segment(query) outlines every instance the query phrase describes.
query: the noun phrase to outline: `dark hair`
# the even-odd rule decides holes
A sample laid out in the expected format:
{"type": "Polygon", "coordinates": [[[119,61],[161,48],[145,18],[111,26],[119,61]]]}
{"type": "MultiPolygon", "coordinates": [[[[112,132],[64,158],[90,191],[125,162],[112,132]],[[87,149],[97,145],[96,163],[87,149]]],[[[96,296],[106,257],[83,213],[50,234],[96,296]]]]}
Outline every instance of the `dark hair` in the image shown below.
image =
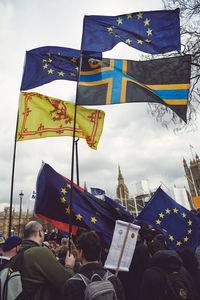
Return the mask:
{"type": "Polygon", "coordinates": [[[188,270],[191,275],[192,273],[192,275],[196,273],[198,269],[198,261],[196,257],[195,253],[192,249],[186,248],[185,248],[181,250],[177,250],[177,252],[181,258],[182,258],[184,267],[188,270]]]}
{"type": "Polygon", "coordinates": [[[100,259],[101,249],[102,248],[101,241],[98,235],[94,232],[90,231],[91,232],[86,232],[82,233],[78,239],[78,249],[83,251],[83,257],[88,261],[93,261],[98,260],[100,259]]]}
{"type": "Polygon", "coordinates": [[[163,243],[157,240],[153,240],[149,243],[148,244],[148,249],[150,254],[152,255],[158,251],[161,250],[165,250],[168,248],[163,243]]]}

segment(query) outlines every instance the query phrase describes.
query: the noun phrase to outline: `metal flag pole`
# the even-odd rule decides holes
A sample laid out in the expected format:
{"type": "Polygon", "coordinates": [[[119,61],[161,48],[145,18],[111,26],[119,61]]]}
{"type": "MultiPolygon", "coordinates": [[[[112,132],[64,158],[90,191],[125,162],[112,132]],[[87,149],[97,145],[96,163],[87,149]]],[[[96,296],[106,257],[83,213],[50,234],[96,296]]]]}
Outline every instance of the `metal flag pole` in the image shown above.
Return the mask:
{"type": "Polygon", "coordinates": [[[13,156],[12,171],[11,182],[10,199],[10,203],[9,220],[9,228],[8,235],[10,238],[11,234],[11,230],[12,218],[12,214],[13,198],[13,192],[14,180],[15,166],[16,150],[17,134],[18,128],[19,112],[19,108],[18,111],[17,116],[16,129],[15,134],[14,147],[13,156]]]}
{"type": "Polygon", "coordinates": [[[78,94],[78,87],[80,75],[80,71],[82,64],[82,51],[80,51],[80,56],[79,67],[77,83],[76,90],[76,96],[74,112],[74,120],[73,131],[72,148],[71,168],[71,181],[70,198],[70,206],[69,223],[69,255],[71,252],[71,248],[72,230],[72,207],[73,189],[73,185],[74,167],[74,157],[75,139],[76,121],[77,108],[78,94]]]}
{"type": "Polygon", "coordinates": [[[79,185],[79,171],[78,156],[78,143],[79,139],[78,137],[75,141],[76,151],[76,168],[77,182],[78,187],[79,185]]]}

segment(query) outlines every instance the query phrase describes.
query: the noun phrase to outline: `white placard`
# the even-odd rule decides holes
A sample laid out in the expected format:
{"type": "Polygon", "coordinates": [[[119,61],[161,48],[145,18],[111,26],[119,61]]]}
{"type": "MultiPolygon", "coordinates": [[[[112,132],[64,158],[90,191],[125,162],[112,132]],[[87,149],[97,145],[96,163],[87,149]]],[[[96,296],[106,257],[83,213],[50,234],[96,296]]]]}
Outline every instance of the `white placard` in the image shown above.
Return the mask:
{"type": "MultiPolygon", "coordinates": [[[[129,223],[120,220],[116,220],[115,228],[111,245],[106,261],[104,266],[109,269],[116,270],[117,268],[120,257],[121,251],[122,251],[129,223]]],[[[129,271],[129,267],[132,259],[136,244],[138,232],[140,228],[140,226],[132,224],[130,224],[130,228],[128,234],[125,246],[124,245],[124,250],[119,267],[120,272],[121,271],[129,271]]]]}

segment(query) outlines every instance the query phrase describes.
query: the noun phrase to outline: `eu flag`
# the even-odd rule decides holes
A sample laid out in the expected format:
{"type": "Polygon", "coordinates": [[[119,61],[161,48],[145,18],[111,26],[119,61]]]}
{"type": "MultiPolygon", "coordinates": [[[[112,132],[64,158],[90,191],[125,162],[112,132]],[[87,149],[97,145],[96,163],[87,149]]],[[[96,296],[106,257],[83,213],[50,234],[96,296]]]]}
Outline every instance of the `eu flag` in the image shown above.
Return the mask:
{"type": "Polygon", "coordinates": [[[143,61],[122,60],[114,59],[107,59],[97,60],[84,56],[80,76],[78,91],[78,105],[99,105],[125,103],[138,102],[153,102],[163,104],[171,109],[181,118],[186,122],[186,115],[189,89],[190,85],[191,62],[191,58],[190,54],[185,56],[180,56],[143,61]]]}
{"type": "Polygon", "coordinates": [[[125,43],[130,46],[144,52],[153,54],[164,53],[181,49],[180,38],[180,30],[179,9],[174,10],[146,11],[115,16],[101,16],[93,15],[84,17],[82,48],[83,51],[90,51],[103,52],[111,49],[120,42],[125,43]]]}
{"type": "Polygon", "coordinates": [[[169,249],[173,249],[177,250],[183,248],[188,248],[195,249],[199,245],[200,237],[200,219],[189,211],[180,205],[175,201],[168,195],[159,187],[146,206],[138,216],[137,219],[137,223],[144,222],[152,226],[162,232],[165,237],[167,244],[169,249]]]}
{"type": "Polygon", "coordinates": [[[56,80],[68,80],[77,81],[78,67],[79,63],[80,51],[75,49],[67,48],[52,46],[46,46],[44,47],[36,48],[26,52],[26,57],[24,70],[21,87],[21,90],[26,90],[34,88],[50,82],[56,80]]]}
{"type": "MultiPolygon", "coordinates": [[[[115,221],[119,219],[124,221],[133,222],[133,217],[129,212],[124,213],[123,207],[116,209],[113,205],[99,199],[86,192],[74,183],[72,197],[72,224],[73,226],[72,233],[75,233],[78,227],[96,231],[108,246],[110,245],[115,225],[115,221]]],[[[49,221],[56,227],[66,232],[68,231],[69,218],[70,212],[70,190],[71,186],[70,181],[55,171],[52,167],[47,164],[44,164],[41,169],[38,175],[36,189],[36,194],[35,211],[36,215],[49,221]]]]}

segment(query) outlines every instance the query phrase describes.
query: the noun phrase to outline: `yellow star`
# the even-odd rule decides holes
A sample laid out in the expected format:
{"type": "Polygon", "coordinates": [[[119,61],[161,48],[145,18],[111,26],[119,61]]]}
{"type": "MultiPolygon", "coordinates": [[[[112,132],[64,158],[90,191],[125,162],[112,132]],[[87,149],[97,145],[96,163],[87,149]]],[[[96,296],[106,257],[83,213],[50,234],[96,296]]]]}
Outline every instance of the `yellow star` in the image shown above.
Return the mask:
{"type": "Polygon", "coordinates": [[[71,184],[67,184],[67,188],[71,188],[71,184]]]}
{"type": "Polygon", "coordinates": [[[70,74],[72,77],[76,77],[76,74],[75,73],[71,73],[70,74]]]}
{"type": "Polygon", "coordinates": [[[65,195],[67,192],[65,188],[61,188],[61,193],[63,193],[65,195]]]}
{"type": "Polygon", "coordinates": [[[159,216],[160,218],[164,218],[164,214],[162,213],[160,213],[159,216]]]}
{"type": "Polygon", "coordinates": [[[152,31],[149,27],[147,31],[146,31],[149,37],[150,34],[151,35],[152,35],[152,31]]]}
{"type": "Polygon", "coordinates": [[[156,219],[156,224],[160,225],[161,223],[162,222],[158,219],[157,221],[156,219]]]}
{"type": "Polygon", "coordinates": [[[120,211],[119,207],[117,207],[116,210],[119,211],[120,211]]]}
{"type": "Polygon", "coordinates": [[[144,22],[144,26],[149,25],[150,21],[150,19],[146,18],[146,20],[144,22]]]}
{"type": "Polygon", "coordinates": [[[114,29],[112,27],[107,27],[108,32],[110,32],[114,29]]]}
{"type": "Polygon", "coordinates": [[[189,239],[187,236],[184,238],[184,242],[187,242],[189,239]]]}
{"type": "Polygon", "coordinates": [[[79,67],[77,65],[75,68],[77,71],[78,72],[79,71],[79,67]]]}
{"type": "Polygon", "coordinates": [[[137,43],[142,45],[143,43],[143,41],[141,40],[137,40],[137,43]]]}
{"type": "Polygon", "coordinates": [[[138,13],[137,15],[138,19],[142,19],[143,13],[138,13]]]}
{"type": "Polygon", "coordinates": [[[190,226],[192,225],[192,221],[190,219],[188,222],[189,227],[190,226]]]}
{"type": "Polygon", "coordinates": [[[192,233],[192,229],[189,229],[188,232],[188,234],[191,234],[192,233]]]}
{"type": "Polygon", "coordinates": [[[127,19],[128,19],[132,18],[132,14],[127,14],[127,19]]]}
{"type": "Polygon", "coordinates": [[[53,69],[49,69],[48,72],[48,74],[53,74],[54,70],[53,69]]]}
{"type": "Polygon", "coordinates": [[[49,56],[51,56],[51,54],[49,53],[46,54],[49,56]]]}
{"type": "Polygon", "coordinates": [[[127,44],[129,44],[133,41],[132,40],[128,38],[126,41],[127,44]]]}
{"type": "Polygon", "coordinates": [[[167,232],[167,230],[163,228],[162,230],[165,232],[167,232]]]}
{"type": "Polygon", "coordinates": [[[58,54],[59,55],[61,55],[59,51],[58,54]]]}
{"type": "Polygon", "coordinates": [[[61,76],[64,76],[64,73],[62,71],[60,72],[57,73],[61,76]]]}
{"type": "Polygon", "coordinates": [[[95,217],[91,217],[91,222],[95,224],[97,220],[95,217]]]}
{"type": "Polygon", "coordinates": [[[50,63],[53,61],[50,59],[47,61],[50,63]]]}
{"type": "Polygon", "coordinates": [[[45,70],[48,66],[48,64],[45,64],[43,67],[45,70]]]}
{"type": "Polygon", "coordinates": [[[96,215],[101,216],[99,212],[96,212],[96,215]]]}
{"type": "Polygon", "coordinates": [[[61,203],[65,204],[66,201],[64,197],[62,197],[61,199],[60,197],[61,203]]]}
{"type": "Polygon", "coordinates": [[[171,235],[170,234],[169,239],[172,241],[174,241],[174,237],[171,235]]]}
{"type": "Polygon", "coordinates": [[[173,211],[173,212],[177,214],[178,213],[178,209],[174,208],[173,211]]]}
{"type": "Polygon", "coordinates": [[[179,246],[183,243],[180,241],[179,241],[175,244],[178,246],[179,246]]]}
{"type": "Polygon", "coordinates": [[[74,63],[77,63],[77,59],[78,58],[74,57],[70,60],[74,63]]]}
{"type": "Polygon", "coordinates": [[[41,60],[44,62],[47,62],[47,60],[45,59],[41,60]]]}
{"type": "Polygon", "coordinates": [[[147,39],[143,41],[146,41],[144,42],[150,43],[152,41],[148,39],[147,39]]]}
{"type": "Polygon", "coordinates": [[[170,214],[170,210],[168,208],[165,210],[167,214],[170,214]]]}
{"type": "Polygon", "coordinates": [[[70,214],[70,209],[69,205],[66,209],[65,207],[66,214],[70,214]]]}
{"type": "Polygon", "coordinates": [[[121,24],[122,24],[122,20],[124,20],[122,18],[118,18],[117,21],[118,25],[121,24]]]}
{"type": "Polygon", "coordinates": [[[81,221],[82,217],[80,214],[76,214],[78,215],[74,215],[76,216],[76,220],[77,220],[81,221]]]}
{"type": "Polygon", "coordinates": [[[186,218],[186,214],[184,213],[182,213],[183,218],[186,218]]]}

